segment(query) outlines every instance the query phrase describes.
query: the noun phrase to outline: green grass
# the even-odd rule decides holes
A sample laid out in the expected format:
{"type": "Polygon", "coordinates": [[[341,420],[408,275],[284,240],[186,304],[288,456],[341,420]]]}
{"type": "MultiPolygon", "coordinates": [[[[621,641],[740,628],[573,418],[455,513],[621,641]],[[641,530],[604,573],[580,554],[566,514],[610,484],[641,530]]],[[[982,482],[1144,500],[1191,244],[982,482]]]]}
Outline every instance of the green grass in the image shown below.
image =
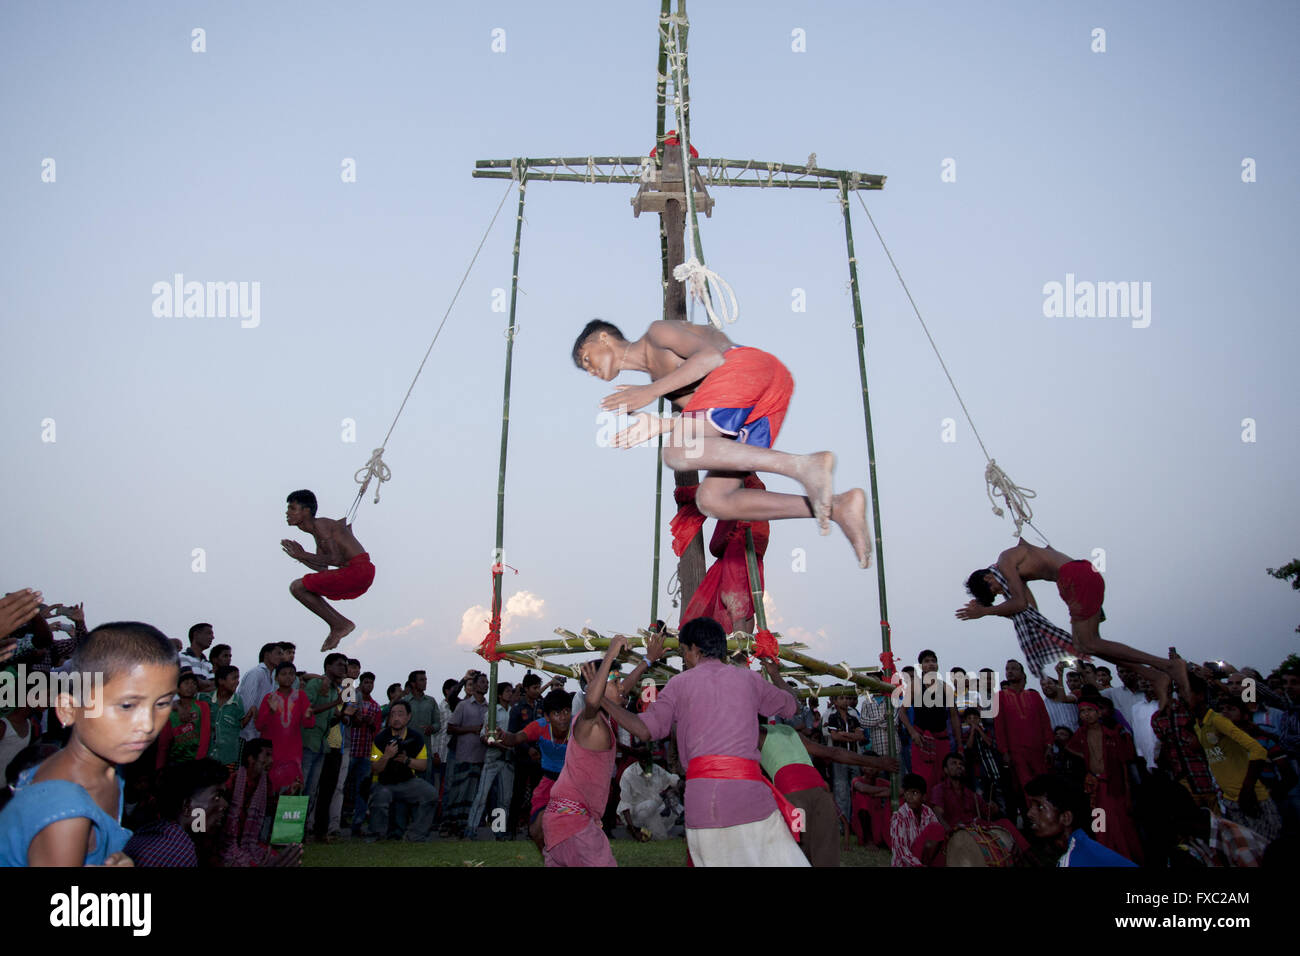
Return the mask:
{"type": "MultiPolygon", "coordinates": [[[[332,845],[312,843],[305,848],[303,865],[315,867],[401,867],[430,866],[541,867],[540,853],[530,841],[521,839],[512,842],[436,840],[428,843],[418,844],[389,841],[367,844],[360,840],[343,841],[332,845]]],[[[620,867],[682,867],[686,865],[686,848],[684,838],[643,844],[616,838],[610,845],[620,867]]],[[[889,866],[889,851],[854,847],[842,853],[841,866],[889,866]]]]}

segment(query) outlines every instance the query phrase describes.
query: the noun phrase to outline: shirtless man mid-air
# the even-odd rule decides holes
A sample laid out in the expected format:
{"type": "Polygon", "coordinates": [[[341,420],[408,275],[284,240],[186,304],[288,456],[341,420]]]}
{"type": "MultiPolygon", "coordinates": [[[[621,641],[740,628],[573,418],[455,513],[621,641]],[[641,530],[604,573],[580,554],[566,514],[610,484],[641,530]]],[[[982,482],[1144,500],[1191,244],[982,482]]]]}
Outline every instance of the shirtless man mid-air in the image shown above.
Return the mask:
{"type": "Polygon", "coordinates": [[[615,325],[595,319],[581,331],[571,353],[576,367],[606,382],[625,372],[648,373],[649,384],[621,385],[601,402],[603,410],[632,414],[632,426],[614,436],[613,445],[628,448],[664,435],[663,462],[674,471],[705,470],[694,504],[707,516],[720,520],[762,521],[793,518],[816,518],[822,534],[828,534],[832,523],[838,525],[850,542],[860,567],[869,567],[872,543],[866,519],[866,499],[862,488],[835,494],[831,483],[835,457],[830,451],[794,455],[773,449],[793,392],[793,380],[782,362],[759,349],[737,346],[713,327],[666,320],[654,321],[642,337],[629,342],[615,325]],[[775,473],[794,479],[804,487],[805,496],[742,487],[747,472],[775,473]],[[633,414],[661,398],[667,399],[682,414],[663,418],[652,413],[633,414]]]}
{"type": "MultiPolygon", "coordinates": [[[[1081,654],[1099,656],[1116,663],[1142,665],[1168,671],[1170,662],[1120,643],[1101,639],[1098,631],[1105,588],[1103,579],[1089,561],[1073,559],[1051,548],[1030,545],[1022,540],[1016,546],[1001,553],[996,565],[1007,582],[1004,602],[992,605],[992,594],[984,594],[989,603],[981,600],[977,590],[971,591],[978,596],[956,612],[957,619],[970,620],[989,615],[1012,617],[1025,611],[1029,604],[1027,582],[1039,580],[1056,582],[1060,596],[1070,611],[1072,641],[1081,654]]],[[[970,576],[977,582],[988,569],[981,569],[970,576]]]]}
{"type": "Polygon", "coordinates": [[[318,573],[307,574],[291,583],[290,590],[294,597],[329,625],[329,633],[321,648],[322,652],[332,650],[355,628],[355,624],[330,606],[325,599],[336,600],[354,599],[367,592],[375,577],[375,568],[346,521],[317,517],[317,499],[310,490],[297,490],[287,497],[286,523],[312,535],[319,553],[309,553],[298,542],[288,539],[280,541],[284,552],[318,573]]]}

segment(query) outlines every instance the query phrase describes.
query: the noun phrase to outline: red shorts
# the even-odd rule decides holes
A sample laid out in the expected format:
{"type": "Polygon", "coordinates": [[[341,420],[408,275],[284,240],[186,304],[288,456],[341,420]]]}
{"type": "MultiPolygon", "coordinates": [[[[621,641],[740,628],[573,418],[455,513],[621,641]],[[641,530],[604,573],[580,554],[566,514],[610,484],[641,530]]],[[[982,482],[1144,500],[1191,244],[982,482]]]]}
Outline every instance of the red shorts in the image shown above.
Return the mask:
{"type": "Polygon", "coordinates": [[[1072,621],[1083,621],[1099,614],[1104,600],[1104,580],[1088,560],[1075,560],[1062,565],[1058,572],[1058,593],[1069,609],[1072,621]]]}
{"type": "Polygon", "coordinates": [[[549,801],[551,791],[555,783],[555,779],[545,775],[533,790],[530,808],[530,823],[534,821],[544,812],[549,801]]]}
{"type": "Polygon", "coordinates": [[[346,565],[337,569],[304,575],[302,579],[303,585],[306,589],[327,599],[336,600],[354,599],[366,593],[373,582],[375,574],[375,568],[366,553],[361,553],[349,560],[346,565]]]}
{"type": "Polygon", "coordinates": [[[788,409],[794,386],[790,373],[776,357],[757,349],[737,346],[725,352],[724,364],[705,377],[683,410],[683,414],[703,414],[719,431],[744,443],[760,447],[773,447],[788,409]]]}

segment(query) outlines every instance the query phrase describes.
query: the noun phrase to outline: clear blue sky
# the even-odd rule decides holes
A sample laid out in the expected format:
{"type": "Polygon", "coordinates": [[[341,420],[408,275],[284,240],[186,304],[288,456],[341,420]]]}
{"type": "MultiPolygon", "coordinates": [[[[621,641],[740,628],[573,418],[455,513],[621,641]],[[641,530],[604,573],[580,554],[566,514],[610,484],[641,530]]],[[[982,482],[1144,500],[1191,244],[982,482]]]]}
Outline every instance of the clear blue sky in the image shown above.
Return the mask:
{"type": "MultiPolygon", "coordinates": [[[[246,669],[264,640],[294,639],[311,665],[324,629],[286,590],[301,569],[280,552],[285,493],[310,486],[330,516],[351,504],[354,472],[379,443],[506,183],[470,179],[476,158],[643,153],[652,147],[656,2],[537,4],[21,4],[0,11],[0,233],[8,388],[0,419],[9,489],[0,583],[86,604],[89,620],[147,619],[174,636],[207,619],[246,669]],[[192,280],[260,282],[260,320],[154,317],[152,286],[177,272],[192,280]],[[341,183],[340,163],[355,158],[357,183],[341,183]],[[192,28],[206,30],[206,53],[191,53],[192,28]],[[342,419],[356,419],[357,442],[342,442],[342,419]],[[206,549],[206,572],[192,572],[192,549],[206,549]],[[56,182],[41,182],[44,159],[55,159],[56,182]]],[[[704,155],[820,164],[888,175],[886,190],[866,195],[995,459],[1020,483],[1036,489],[1035,520],[1055,546],[1079,558],[1106,549],[1108,637],[1268,669],[1296,647],[1300,597],[1264,572],[1300,554],[1293,361],[1300,352],[1291,279],[1297,252],[1297,7],[1287,3],[722,4],[691,3],[693,138],[704,155]],[[1043,285],[1077,281],[1151,283],[1151,326],[1116,318],[1045,318],[1043,285]],[[944,159],[956,160],[957,182],[940,181],[944,159]],[[1094,27],[1106,30],[1106,52],[1092,53],[1094,27]],[[1256,160],[1257,182],[1242,182],[1244,158],[1256,160]],[[806,52],[791,51],[793,30],[805,30],[806,52]]],[[[654,473],[651,453],[596,447],[596,407],[608,388],[574,370],[567,354],[579,327],[599,315],[637,334],[660,313],[655,220],[630,216],[632,187],[541,183],[530,186],[523,243],[507,504],[507,595],[515,598],[509,641],[548,637],[554,626],[634,629],[648,615],[654,473]]],[[[509,285],[512,218],[502,215],[388,447],[394,478],[355,526],[379,569],[371,593],[344,608],[363,633],[344,644],[386,683],[422,666],[434,681],[476,663],[456,637],[480,636],[490,592],[505,317],[491,310],[492,289],[509,285]]],[[[1012,543],[1010,523],[989,513],[980,450],[868,225],[855,202],[891,620],[900,657],[934,646],[945,665],[998,666],[1017,649],[1006,621],[956,622],[966,574],[1012,543]],[[957,441],[941,442],[941,420],[957,418],[957,441]]],[[[717,189],[715,217],[702,222],[707,259],[738,291],[742,315],[731,337],[781,355],[799,383],[779,448],[839,452],[839,486],[867,483],[842,221],[831,193],[717,189]],[[806,290],[807,313],[791,311],[793,289],[806,290]]],[[[858,570],[843,539],[818,537],[811,521],[775,525],[766,569],[778,627],[829,659],[873,664],[880,649],[875,574],[858,570]],[[807,551],[807,572],[791,570],[795,548],[807,551]]],[[[1049,588],[1037,591],[1046,614],[1064,625],[1068,614],[1049,588]]]]}

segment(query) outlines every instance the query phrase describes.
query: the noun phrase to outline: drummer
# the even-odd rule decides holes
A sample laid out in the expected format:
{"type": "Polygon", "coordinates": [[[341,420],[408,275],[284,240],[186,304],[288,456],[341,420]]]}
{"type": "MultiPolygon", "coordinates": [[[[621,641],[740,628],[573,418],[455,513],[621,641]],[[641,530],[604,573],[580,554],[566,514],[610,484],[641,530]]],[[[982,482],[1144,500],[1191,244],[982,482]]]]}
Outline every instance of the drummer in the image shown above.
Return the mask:
{"type": "Polygon", "coordinates": [[[927,800],[939,821],[921,831],[917,839],[923,846],[921,857],[930,866],[946,866],[944,850],[947,839],[957,827],[975,825],[1000,827],[1008,832],[1021,850],[1027,850],[1028,844],[1010,821],[1002,817],[1001,808],[991,805],[965,783],[965,759],[958,753],[949,753],[945,758],[942,769],[943,779],[930,788],[927,800]],[[995,812],[999,819],[993,819],[995,812]]]}

